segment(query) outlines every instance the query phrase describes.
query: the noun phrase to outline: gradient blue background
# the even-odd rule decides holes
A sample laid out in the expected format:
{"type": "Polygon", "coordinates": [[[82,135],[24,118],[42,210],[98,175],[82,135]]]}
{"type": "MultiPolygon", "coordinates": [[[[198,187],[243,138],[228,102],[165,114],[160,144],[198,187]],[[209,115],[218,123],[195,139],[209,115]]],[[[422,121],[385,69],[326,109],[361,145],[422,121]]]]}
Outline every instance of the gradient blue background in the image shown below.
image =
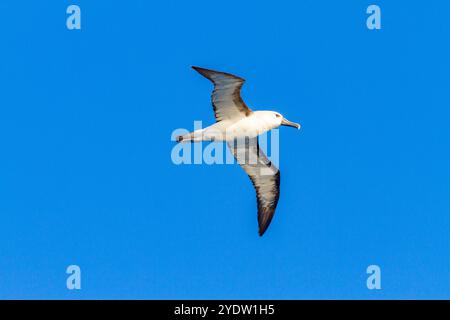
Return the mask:
{"type": "Polygon", "coordinates": [[[363,298],[450,298],[450,43],[449,1],[374,1],[382,8],[382,31],[369,31],[366,27],[368,1],[230,1],[219,3],[208,1],[0,1],[0,298],[212,298],[363,298]],[[275,218],[264,238],[257,235],[255,193],[246,175],[238,166],[174,165],[170,156],[173,145],[169,138],[174,128],[192,129],[193,120],[214,121],[209,99],[211,84],[189,68],[192,64],[235,73],[248,79],[242,93],[250,107],[276,110],[303,125],[301,132],[285,127],[280,131],[281,196],[275,218]],[[82,268],[82,291],[67,291],[65,268],[72,263],[82,268]],[[82,31],[66,30],[66,7],[74,2],[82,9],[82,31]],[[374,263],[382,268],[382,290],[372,292],[366,288],[366,267],[374,263]]]}

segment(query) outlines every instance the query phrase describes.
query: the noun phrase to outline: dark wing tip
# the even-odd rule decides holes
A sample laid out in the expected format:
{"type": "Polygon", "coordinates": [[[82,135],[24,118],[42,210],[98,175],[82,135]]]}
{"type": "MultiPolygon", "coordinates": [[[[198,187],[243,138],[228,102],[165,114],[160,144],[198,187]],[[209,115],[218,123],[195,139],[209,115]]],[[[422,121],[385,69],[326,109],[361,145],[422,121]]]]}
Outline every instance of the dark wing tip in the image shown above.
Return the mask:
{"type": "Polygon", "coordinates": [[[202,70],[206,70],[200,67],[195,66],[191,66],[191,68],[197,71],[202,70]]]}
{"type": "Polygon", "coordinates": [[[243,82],[246,80],[238,76],[228,73],[200,67],[196,66],[191,66],[192,70],[193,69],[204,76],[209,79],[211,78],[210,75],[215,74],[219,74],[230,77],[234,78],[243,82]]]}
{"type": "Polygon", "coordinates": [[[258,214],[259,236],[263,236],[270,224],[273,218],[278,203],[279,197],[280,176],[280,172],[278,169],[274,177],[275,179],[275,186],[273,190],[275,196],[272,203],[264,205],[260,200],[258,192],[257,191],[258,207],[258,214]]]}
{"type": "Polygon", "coordinates": [[[275,208],[265,208],[258,212],[259,236],[263,236],[266,231],[268,228],[271,222],[275,212],[275,208]]]}
{"type": "Polygon", "coordinates": [[[215,82],[214,81],[211,76],[215,71],[214,71],[207,69],[195,66],[192,66],[192,70],[193,69],[206,78],[213,82],[215,82]]]}

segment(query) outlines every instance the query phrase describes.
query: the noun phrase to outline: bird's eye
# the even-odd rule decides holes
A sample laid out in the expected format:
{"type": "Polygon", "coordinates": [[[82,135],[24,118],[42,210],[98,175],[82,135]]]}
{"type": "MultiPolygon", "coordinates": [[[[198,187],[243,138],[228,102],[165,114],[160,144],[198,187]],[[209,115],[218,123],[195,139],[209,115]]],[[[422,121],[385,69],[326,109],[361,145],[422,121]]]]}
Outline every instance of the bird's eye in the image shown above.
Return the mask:
{"type": "Polygon", "coordinates": [[[276,114],[276,117],[279,118],[281,116],[278,114],[276,114]]]}

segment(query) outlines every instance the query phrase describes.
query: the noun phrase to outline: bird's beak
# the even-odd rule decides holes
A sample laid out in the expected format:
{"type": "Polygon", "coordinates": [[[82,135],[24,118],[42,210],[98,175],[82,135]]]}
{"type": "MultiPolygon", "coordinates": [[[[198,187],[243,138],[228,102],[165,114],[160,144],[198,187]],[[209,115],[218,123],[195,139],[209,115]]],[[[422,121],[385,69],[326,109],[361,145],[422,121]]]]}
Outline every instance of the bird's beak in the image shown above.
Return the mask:
{"type": "Polygon", "coordinates": [[[297,123],[292,122],[284,118],[283,117],[281,124],[287,126],[296,127],[294,128],[300,129],[301,125],[297,123]]]}

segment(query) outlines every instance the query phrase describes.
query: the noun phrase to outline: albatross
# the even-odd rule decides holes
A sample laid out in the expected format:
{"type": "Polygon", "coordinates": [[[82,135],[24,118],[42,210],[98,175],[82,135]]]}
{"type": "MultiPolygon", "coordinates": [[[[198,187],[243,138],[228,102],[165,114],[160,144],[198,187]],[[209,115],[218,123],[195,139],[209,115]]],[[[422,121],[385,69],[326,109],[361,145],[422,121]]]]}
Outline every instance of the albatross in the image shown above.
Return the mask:
{"type": "Polygon", "coordinates": [[[245,81],[243,78],[227,73],[202,68],[193,66],[192,68],[212,82],[214,86],[211,97],[216,123],[208,127],[177,137],[177,142],[217,141],[226,142],[237,161],[247,174],[256,190],[259,232],[260,237],[264,234],[273,218],[280,194],[280,171],[271,162],[259,147],[258,140],[259,135],[282,125],[300,129],[300,124],[289,121],[276,111],[252,111],[245,103],[241,97],[240,91],[245,81]]]}

